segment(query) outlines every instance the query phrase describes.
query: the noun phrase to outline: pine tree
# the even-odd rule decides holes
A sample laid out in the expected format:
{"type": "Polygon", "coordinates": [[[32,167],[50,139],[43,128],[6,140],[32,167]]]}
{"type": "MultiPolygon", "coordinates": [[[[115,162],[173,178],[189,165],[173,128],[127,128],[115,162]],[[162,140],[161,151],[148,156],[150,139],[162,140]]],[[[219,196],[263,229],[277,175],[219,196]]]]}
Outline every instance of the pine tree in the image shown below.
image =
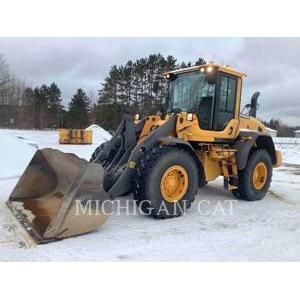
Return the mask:
{"type": "MultiPolygon", "coordinates": [[[[135,62],[129,61],[124,65],[118,66],[115,65],[111,67],[109,74],[105,79],[98,93],[99,97],[95,115],[96,115],[96,120],[99,124],[107,129],[115,129],[120,122],[125,111],[130,111],[131,114],[138,113],[144,115],[161,111],[166,99],[167,93],[167,81],[160,75],[164,72],[180,68],[191,67],[192,62],[177,64],[177,59],[170,55],[166,58],[160,54],[152,54],[147,57],[138,59],[135,62]],[[154,85],[158,88],[153,89],[154,85]]],[[[196,61],[196,64],[205,63],[204,59],[200,58],[196,61]]]]}
{"type": "Polygon", "coordinates": [[[62,103],[61,92],[57,85],[53,83],[46,89],[47,101],[48,105],[49,127],[53,127],[55,128],[59,127],[60,120],[62,113],[63,107],[62,103]]]}
{"type": "Polygon", "coordinates": [[[77,128],[82,129],[86,128],[89,124],[89,99],[83,89],[79,88],[76,93],[77,94],[74,94],[69,104],[69,110],[66,117],[67,126],[71,128],[77,128]]]}
{"type": "Polygon", "coordinates": [[[195,63],[195,66],[197,66],[205,64],[207,62],[201,57],[199,57],[195,63]]]}
{"type": "Polygon", "coordinates": [[[34,109],[35,113],[34,114],[35,116],[34,127],[38,129],[42,129],[47,127],[48,113],[47,93],[47,89],[46,85],[42,85],[41,88],[36,87],[33,92],[33,97],[34,109]]]}
{"type": "Polygon", "coordinates": [[[114,66],[112,66],[108,77],[106,77],[104,81],[103,86],[99,91],[98,96],[99,94],[99,104],[110,103],[116,103],[117,101],[117,93],[118,75],[119,73],[118,68],[115,64],[114,66]]]}
{"type": "Polygon", "coordinates": [[[112,104],[107,103],[97,107],[96,110],[95,114],[96,118],[96,123],[100,125],[102,127],[107,130],[116,130],[120,124],[120,122],[126,112],[126,106],[125,108],[122,104],[110,103],[112,104]]]}

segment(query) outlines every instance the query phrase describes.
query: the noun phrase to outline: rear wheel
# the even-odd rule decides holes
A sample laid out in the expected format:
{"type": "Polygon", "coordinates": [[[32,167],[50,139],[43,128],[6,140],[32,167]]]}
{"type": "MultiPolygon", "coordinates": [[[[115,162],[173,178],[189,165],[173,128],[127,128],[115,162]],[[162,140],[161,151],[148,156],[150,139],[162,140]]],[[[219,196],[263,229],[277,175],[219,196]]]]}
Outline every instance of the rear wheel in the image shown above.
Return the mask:
{"type": "Polygon", "coordinates": [[[135,177],[135,186],[134,197],[143,212],[144,213],[153,217],[162,219],[174,217],[182,215],[186,209],[190,208],[196,194],[199,180],[198,169],[197,163],[189,151],[179,148],[167,146],[154,148],[143,156],[140,160],[137,166],[137,171],[135,177]]]}
{"type": "Polygon", "coordinates": [[[269,189],[271,183],[272,173],[272,163],[271,158],[269,154],[266,150],[255,150],[250,156],[247,165],[245,169],[239,172],[238,177],[238,189],[232,191],[233,195],[240,199],[251,201],[260,200],[265,196],[269,189]]]}

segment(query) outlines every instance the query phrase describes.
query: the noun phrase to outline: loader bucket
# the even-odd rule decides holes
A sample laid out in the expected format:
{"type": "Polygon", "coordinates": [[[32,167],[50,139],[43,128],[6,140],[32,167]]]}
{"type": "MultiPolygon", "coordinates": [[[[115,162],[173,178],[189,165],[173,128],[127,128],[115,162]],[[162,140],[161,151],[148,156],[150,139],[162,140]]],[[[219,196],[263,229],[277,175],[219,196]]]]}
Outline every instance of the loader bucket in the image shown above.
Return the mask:
{"type": "Polygon", "coordinates": [[[22,226],[33,238],[38,243],[44,243],[89,232],[96,229],[105,222],[111,211],[111,205],[109,205],[108,197],[103,188],[104,168],[99,164],[89,163],[73,154],[68,154],[52,149],[45,149],[37,151],[9,197],[7,204],[14,215],[22,226]]]}

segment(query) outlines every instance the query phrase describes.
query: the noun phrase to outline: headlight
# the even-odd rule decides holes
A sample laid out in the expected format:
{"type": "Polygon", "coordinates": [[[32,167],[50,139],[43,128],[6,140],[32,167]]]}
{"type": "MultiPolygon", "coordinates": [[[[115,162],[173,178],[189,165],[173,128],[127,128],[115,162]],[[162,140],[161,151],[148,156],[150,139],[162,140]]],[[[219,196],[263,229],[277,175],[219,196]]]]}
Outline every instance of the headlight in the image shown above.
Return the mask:
{"type": "Polygon", "coordinates": [[[140,115],[139,114],[135,114],[134,119],[136,121],[140,120],[140,115]]]}
{"type": "Polygon", "coordinates": [[[188,113],[187,115],[187,119],[188,121],[192,121],[193,119],[193,114],[192,113],[188,113]]]}
{"type": "Polygon", "coordinates": [[[213,71],[213,67],[212,66],[208,66],[207,69],[208,74],[209,73],[213,71]]]}

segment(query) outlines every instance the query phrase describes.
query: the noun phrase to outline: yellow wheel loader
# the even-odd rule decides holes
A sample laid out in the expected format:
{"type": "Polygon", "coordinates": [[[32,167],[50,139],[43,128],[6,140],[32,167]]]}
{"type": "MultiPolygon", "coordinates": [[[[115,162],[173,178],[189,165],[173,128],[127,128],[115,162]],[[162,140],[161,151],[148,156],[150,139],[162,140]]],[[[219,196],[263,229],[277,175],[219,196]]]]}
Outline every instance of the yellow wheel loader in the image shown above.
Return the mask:
{"type": "Polygon", "coordinates": [[[224,188],[240,199],[251,201],[260,200],[265,196],[270,186],[273,168],[280,166],[282,162],[281,153],[275,149],[272,138],[267,134],[265,126],[256,118],[258,91],[252,96],[251,103],[245,106],[247,113],[240,113],[242,84],[245,74],[230,67],[212,63],[168,72],[162,75],[168,80],[168,94],[164,111],[157,114],[142,117],[137,114],[133,119],[126,115],[112,139],[97,148],[88,162],[72,154],[67,154],[51,149],[38,150],[8,199],[8,206],[27,232],[39,243],[52,241],[80,234],[94,230],[106,220],[109,214],[100,209],[105,201],[132,192],[136,201],[144,213],[153,217],[163,219],[181,215],[190,207],[199,188],[223,175],[224,180],[224,188]],[[78,210],[78,202],[83,207],[92,199],[89,209],[78,210]]]}

